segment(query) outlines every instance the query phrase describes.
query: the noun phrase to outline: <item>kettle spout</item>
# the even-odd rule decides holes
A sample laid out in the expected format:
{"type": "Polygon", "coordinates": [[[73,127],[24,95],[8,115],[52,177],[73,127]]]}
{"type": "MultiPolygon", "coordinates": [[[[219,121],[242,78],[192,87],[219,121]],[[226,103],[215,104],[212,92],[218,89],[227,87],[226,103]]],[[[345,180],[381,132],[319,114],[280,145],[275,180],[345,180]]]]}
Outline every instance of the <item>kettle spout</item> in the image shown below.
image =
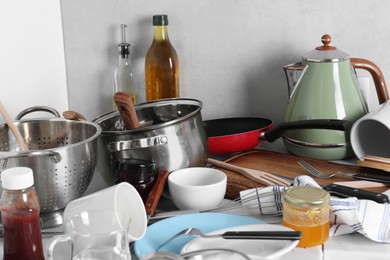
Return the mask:
{"type": "Polygon", "coordinates": [[[301,78],[306,70],[308,66],[305,64],[300,63],[302,62],[297,62],[299,63],[291,64],[287,65],[283,67],[287,80],[288,91],[289,99],[291,99],[293,93],[298,82],[301,78]]]}

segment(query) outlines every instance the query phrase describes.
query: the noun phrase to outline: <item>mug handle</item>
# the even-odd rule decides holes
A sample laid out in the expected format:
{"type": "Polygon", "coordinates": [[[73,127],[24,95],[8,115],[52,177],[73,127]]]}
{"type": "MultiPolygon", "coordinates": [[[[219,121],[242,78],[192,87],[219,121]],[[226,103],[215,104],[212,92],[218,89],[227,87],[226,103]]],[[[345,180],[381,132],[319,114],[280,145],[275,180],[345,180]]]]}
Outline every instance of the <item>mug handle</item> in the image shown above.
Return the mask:
{"type": "Polygon", "coordinates": [[[63,235],[59,235],[54,237],[50,242],[47,253],[48,257],[48,260],[54,260],[54,249],[57,244],[57,243],[61,243],[65,242],[72,241],[71,237],[69,234],[65,234],[63,235]]]}

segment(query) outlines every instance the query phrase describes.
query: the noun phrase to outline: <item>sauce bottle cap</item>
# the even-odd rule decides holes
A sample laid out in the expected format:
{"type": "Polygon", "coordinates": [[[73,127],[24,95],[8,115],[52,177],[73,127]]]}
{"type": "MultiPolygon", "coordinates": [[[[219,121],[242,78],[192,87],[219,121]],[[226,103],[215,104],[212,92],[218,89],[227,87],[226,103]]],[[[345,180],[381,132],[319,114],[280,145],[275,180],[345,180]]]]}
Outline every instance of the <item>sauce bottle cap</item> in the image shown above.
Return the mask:
{"type": "Polygon", "coordinates": [[[168,24],[168,15],[154,15],[153,18],[153,25],[156,26],[167,26],[168,24]]]}
{"type": "Polygon", "coordinates": [[[34,181],[33,172],[31,168],[25,167],[13,167],[15,168],[4,169],[6,170],[2,171],[1,176],[2,187],[7,190],[19,190],[28,188],[34,185],[34,181]]]}

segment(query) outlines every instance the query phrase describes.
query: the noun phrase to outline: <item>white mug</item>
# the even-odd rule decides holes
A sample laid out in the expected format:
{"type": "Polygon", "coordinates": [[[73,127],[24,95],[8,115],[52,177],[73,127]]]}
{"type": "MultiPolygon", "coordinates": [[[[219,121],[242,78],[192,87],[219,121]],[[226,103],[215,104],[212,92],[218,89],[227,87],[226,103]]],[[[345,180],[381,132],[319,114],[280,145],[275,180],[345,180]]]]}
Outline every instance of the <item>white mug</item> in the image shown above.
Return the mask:
{"type": "Polygon", "coordinates": [[[123,212],[130,216],[131,220],[128,233],[129,242],[141,239],[145,234],[147,227],[147,222],[146,211],[142,199],[136,189],[130,184],[126,182],[122,182],[120,183],[72,201],[68,204],[64,210],[63,219],[64,217],[64,223],[71,217],[83,211],[92,210],[106,210],[111,209],[123,212]]]}
{"type": "Polygon", "coordinates": [[[363,160],[366,155],[376,156],[390,158],[390,100],[381,104],[379,108],[367,114],[355,122],[352,127],[351,132],[351,141],[352,147],[358,159],[363,160]]]}

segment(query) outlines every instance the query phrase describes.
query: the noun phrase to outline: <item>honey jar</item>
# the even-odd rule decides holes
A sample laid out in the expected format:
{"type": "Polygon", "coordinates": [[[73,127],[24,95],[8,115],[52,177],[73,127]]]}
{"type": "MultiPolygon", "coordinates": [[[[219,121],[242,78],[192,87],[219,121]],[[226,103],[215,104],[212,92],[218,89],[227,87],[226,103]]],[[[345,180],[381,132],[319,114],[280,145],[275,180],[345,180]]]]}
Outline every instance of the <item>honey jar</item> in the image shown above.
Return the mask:
{"type": "Polygon", "coordinates": [[[328,192],[320,188],[312,187],[303,187],[298,187],[290,188],[283,193],[283,225],[298,231],[302,231],[302,236],[297,246],[298,247],[311,247],[323,244],[329,238],[329,223],[330,207],[329,202],[330,196],[328,192]]]}

